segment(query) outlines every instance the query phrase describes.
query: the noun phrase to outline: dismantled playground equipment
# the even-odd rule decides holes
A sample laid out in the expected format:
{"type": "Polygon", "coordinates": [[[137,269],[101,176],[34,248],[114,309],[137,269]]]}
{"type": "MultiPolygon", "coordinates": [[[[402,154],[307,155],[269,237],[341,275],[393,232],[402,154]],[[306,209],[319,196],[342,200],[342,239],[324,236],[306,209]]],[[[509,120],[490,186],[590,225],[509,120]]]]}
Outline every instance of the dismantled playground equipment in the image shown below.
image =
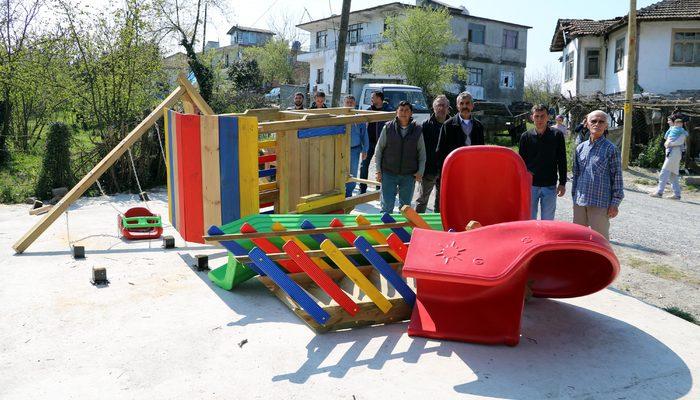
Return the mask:
{"type": "MultiPolygon", "coordinates": [[[[187,242],[219,242],[228,252],[227,263],[208,272],[212,282],[229,291],[255,276],[316,332],[410,320],[408,335],[483,343],[517,345],[526,292],[536,297],[577,297],[600,290],[614,281],[620,266],[607,240],[591,229],[565,222],[529,220],[531,177],[518,153],[498,146],[473,146],[457,149],[448,156],[441,173],[440,214],[417,214],[407,206],[398,215],[360,215],[332,214],[378,198],[377,191],[345,199],[344,186],[348,180],[350,124],[388,120],[394,114],[341,108],[293,111],[272,109],[250,110],[243,114],[215,115],[182,75],[179,86],[26,234],[12,247],[20,254],[123,154],[161,115],[165,115],[168,212],[172,225],[187,242]],[[472,174],[464,180],[464,171],[499,171],[498,180],[491,174],[472,174]],[[169,110],[182,97],[185,114],[169,110]],[[195,114],[195,105],[204,115],[195,114]]],[[[123,226],[150,230],[160,223],[151,215],[138,215],[119,222],[123,226]]]]}
{"type": "Polygon", "coordinates": [[[157,239],[162,235],[163,231],[161,217],[148,209],[143,207],[132,207],[123,214],[117,216],[117,222],[119,230],[123,237],[129,240],[140,240],[157,239]]]}

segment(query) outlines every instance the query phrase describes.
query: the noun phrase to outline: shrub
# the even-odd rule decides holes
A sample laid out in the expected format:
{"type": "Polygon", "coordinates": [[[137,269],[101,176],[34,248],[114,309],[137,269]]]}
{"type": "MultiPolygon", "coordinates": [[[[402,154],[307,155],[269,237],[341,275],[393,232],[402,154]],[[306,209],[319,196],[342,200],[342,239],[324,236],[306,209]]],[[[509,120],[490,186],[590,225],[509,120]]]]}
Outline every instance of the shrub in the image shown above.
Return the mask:
{"type": "Polygon", "coordinates": [[[642,149],[636,161],[636,164],[641,167],[648,168],[661,168],[665,158],[665,150],[663,145],[664,141],[663,135],[658,135],[650,140],[642,149]]]}
{"type": "Polygon", "coordinates": [[[70,144],[71,132],[66,124],[57,122],[51,125],[48,133],[45,151],[40,175],[36,187],[35,192],[38,197],[43,199],[51,197],[51,189],[59,187],[71,187],[74,181],[70,163],[70,144]]]}

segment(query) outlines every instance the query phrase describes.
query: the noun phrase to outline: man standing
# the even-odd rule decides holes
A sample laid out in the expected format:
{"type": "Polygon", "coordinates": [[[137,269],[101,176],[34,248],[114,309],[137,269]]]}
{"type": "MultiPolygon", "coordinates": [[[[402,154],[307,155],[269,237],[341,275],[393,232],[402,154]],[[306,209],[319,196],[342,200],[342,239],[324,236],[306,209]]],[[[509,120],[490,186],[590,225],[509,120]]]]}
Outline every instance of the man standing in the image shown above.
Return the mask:
{"type": "Polygon", "coordinates": [[[445,160],[452,151],[462,146],[481,145],[485,144],[484,137],[484,130],[483,126],[479,121],[472,118],[471,113],[474,107],[473,99],[471,93],[464,91],[457,96],[457,108],[459,113],[445,121],[441,129],[436,151],[437,155],[438,168],[441,172],[445,160]]]}
{"type": "MultiPolygon", "coordinates": [[[[366,160],[369,146],[369,142],[366,123],[358,123],[351,126],[350,172],[351,177],[357,177],[358,168],[360,158],[366,160]]],[[[347,95],[344,100],[344,106],[347,107],[355,108],[356,104],[356,98],[352,95],[347,95]]],[[[348,182],[346,185],[346,197],[351,197],[356,185],[356,182],[348,182]]]]}
{"type": "Polygon", "coordinates": [[[303,93],[301,92],[296,92],[294,95],[294,105],[293,107],[289,107],[288,110],[303,110],[304,108],[304,103],[305,97],[303,93]]]}
{"type": "Polygon", "coordinates": [[[531,111],[531,118],[535,125],[535,128],[523,133],[519,143],[519,153],[532,176],[531,199],[531,219],[537,219],[538,205],[541,210],[540,215],[541,220],[553,220],[556,207],[556,196],[562,197],[565,193],[565,187],[567,176],[567,170],[566,147],[564,137],[560,130],[548,127],[548,110],[543,104],[536,104],[531,111]],[[557,180],[557,172],[559,185],[555,187],[557,180]]]}
{"type": "Polygon", "coordinates": [[[609,240],[609,219],[617,216],[619,205],[624,197],[622,172],[620,155],[616,147],[603,135],[608,125],[607,114],[603,111],[597,110],[588,114],[586,121],[590,134],[590,138],[577,146],[573,163],[572,195],[574,204],[573,217],[573,222],[582,225],[590,227],[609,240]]]}
{"type": "Polygon", "coordinates": [[[324,92],[320,91],[318,91],[315,95],[314,99],[314,103],[312,104],[310,108],[312,109],[321,108],[328,108],[325,104],[325,98],[326,96],[324,92]]]}
{"type": "Polygon", "coordinates": [[[393,213],[397,190],[399,195],[400,207],[410,205],[414,190],[414,182],[420,182],[425,169],[426,155],[425,144],[422,136],[421,127],[412,120],[412,106],[410,102],[401,101],[397,109],[397,117],[392,121],[388,122],[382,130],[375,149],[376,169],[376,180],[382,182],[381,193],[382,213],[393,213]]]}
{"type": "Polygon", "coordinates": [[[436,150],[441,129],[448,116],[449,102],[445,95],[438,95],[433,102],[433,113],[429,119],[422,124],[422,131],[426,149],[426,162],[424,174],[419,186],[419,194],[416,203],[416,211],[423,214],[426,210],[428,201],[434,187],[436,190],[434,205],[434,212],[439,212],[440,191],[439,187],[438,176],[439,171],[436,150]]]}
{"type": "MultiPolygon", "coordinates": [[[[381,122],[372,122],[368,123],[369,150],[366,158],[362,161],[360,169],[360,179],[368,179],[369,166],[374,153],[378,138],[385,124],[386,123],[379,121],[381,122]]],[[[380,91],[376,91],[371,94],[371,104],[368,110],[379,111],[392,111],[390,106],[384,104],[384,93],[380,91]]],[[[362,183],[360,186],[360,192],[365,193],[367,189],[367,185],[362,183]]]]}

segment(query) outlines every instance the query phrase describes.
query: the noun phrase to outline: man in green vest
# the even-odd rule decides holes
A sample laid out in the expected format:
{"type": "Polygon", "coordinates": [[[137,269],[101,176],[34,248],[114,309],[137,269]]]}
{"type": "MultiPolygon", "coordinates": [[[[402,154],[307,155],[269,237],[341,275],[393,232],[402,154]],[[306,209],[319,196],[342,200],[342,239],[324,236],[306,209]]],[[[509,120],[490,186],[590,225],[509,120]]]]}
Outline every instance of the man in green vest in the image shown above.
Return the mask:
{"type": "Polygon", "coordinates": [[[382,213],[393,213],[397,192],[399,196],[400,207],[411,204],[411,200],[413,196],[415,182],[420,182],[424,171],[426,160],[426,151],[421,126],[416,124],[412,119],[413,108],[410,102],[401,101],[396,112],[397,116],[394,120],[387,122],[382,130],[375,149],[376,179],[382,183],[381,192],[381,203],[382,213]]]}

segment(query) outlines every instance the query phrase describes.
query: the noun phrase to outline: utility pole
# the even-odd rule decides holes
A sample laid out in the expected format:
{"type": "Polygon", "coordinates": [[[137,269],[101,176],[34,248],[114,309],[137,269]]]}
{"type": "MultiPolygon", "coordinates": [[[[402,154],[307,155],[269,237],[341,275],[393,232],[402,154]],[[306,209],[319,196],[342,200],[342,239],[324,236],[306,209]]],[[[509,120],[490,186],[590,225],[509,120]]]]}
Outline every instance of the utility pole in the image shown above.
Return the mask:
{"type": "Polygon", "coordinates": [[[344,67],[346,45],[347,41],[349,18],[351,0],[343,0],[340,29],[339,33],[334,74],[332,100],[332,107],[338,107],[339,105],[343,71],[344,67]]]}
{"type": "Polygon", "coordinates": [[[633,98],[636,80],[635,79],[637,72],[637,35],[636,12],[636,0],[630,0],[630,9],[628,17],[627,44],[627,73],[625,97],[624,110],[623,131],[621,155],[622,161],[622,168],[626,170],[629,165],[632,129],[633,117],[633,98]]]}

